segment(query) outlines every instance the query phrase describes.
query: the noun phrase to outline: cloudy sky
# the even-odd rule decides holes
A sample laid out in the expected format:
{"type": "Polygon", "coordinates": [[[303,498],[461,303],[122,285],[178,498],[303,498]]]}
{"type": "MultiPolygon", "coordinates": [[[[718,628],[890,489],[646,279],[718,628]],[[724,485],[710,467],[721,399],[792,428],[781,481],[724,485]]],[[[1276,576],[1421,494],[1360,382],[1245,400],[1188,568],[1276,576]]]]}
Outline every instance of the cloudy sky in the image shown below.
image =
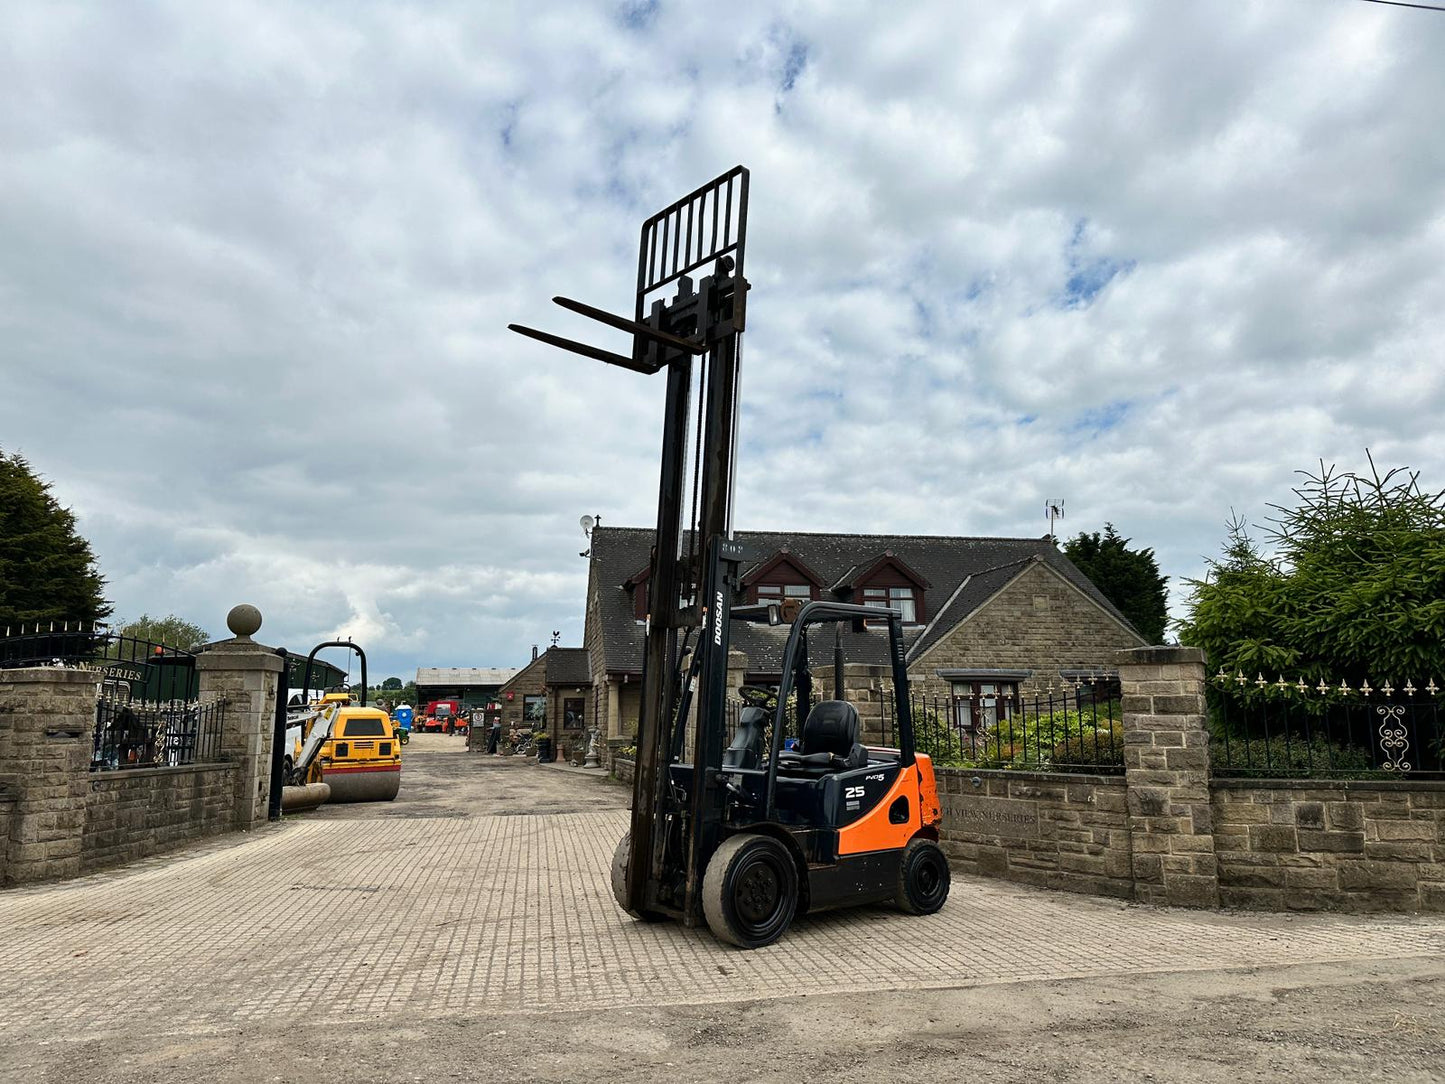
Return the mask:
{"type": "Polygon", "coordinates": [[[626,350],[626,340],[549,305],[554,293],[628,310],[641,219],[736,163],[751,169],[749,300],[736,525],[759,528],[1039,536],[1047,497],[1066,499],[1065,534],[1115,523],[1175,579],[1200,574],[1233,508],[1257,522],[1313,462],[1408,464],[1445,488],[1445,62],[1445,14],[1346,0],[1040,0],[920,3],[348,3],[9,3],[0,14],[0,447],[27,455],[92,540],[119,617],[175,612],[222,636],[226,609],[247,600],[266,614],[261,639],[299,649],[335,633],[358,638],[381,676],[425,665],[518,665],[555,630],[580,643],[586,566],[579,515],[627,526],[653,522],[662,388],[652,380],[549,349],[505,331],[516,320],[626,350]]]}

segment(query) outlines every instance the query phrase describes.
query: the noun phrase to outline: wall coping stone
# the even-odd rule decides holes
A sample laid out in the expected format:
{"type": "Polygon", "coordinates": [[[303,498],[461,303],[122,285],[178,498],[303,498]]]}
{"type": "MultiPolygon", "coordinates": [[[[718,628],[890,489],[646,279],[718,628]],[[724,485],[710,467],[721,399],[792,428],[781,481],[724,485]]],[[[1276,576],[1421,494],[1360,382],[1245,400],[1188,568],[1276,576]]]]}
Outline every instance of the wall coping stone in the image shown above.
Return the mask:
{"type": "Polygon", "coordinates": [[[109,770],[91,773],[90,780],[93,785],[111,780],[122,781],[141,778],[175,776],[191,773],[203,773],[234,770],[239,766],[233,761],[219,761],[198,764],[109,770]]]}
{"type": "Polygon", "coordinates": [[[283,657],[275,653],[274,649],[252,642],[233,639],[217,642],[196,657],[197,670],[223,669],[228,670],[260,670],[280,673],[284,666],[283,657]]]}
{"type": "Polygon", "coordinates": [[[1303,779],[1275,779],[1248,777],[1213,777],[1209,783],[1212,789],[1256,790],[1310,790],[1333,789],[1349,792],[1366,791],[1389,792],[1445,792],[1445,780],[1416,780],[1394,779],[1366,780],[1342,777],[1303,779]]]}
{"type": "Polygon", "coordinates": [[[1010,769],[975,769],[953,766],[942,766],[934,765],[935,775],[945,774],[961,777],[978,777],[982,779],[1015,779],[1038,782],[1110,785],[1122,788],[1126,786],[1126,777],[1122,774],[1112,775],[1066,772],[1053,772],[1010,769]]]}
{"type": "Polygon", "coordinates": [[[1203,648],[1165,645],[1153,646],[1119,650],[1115,657],[1115,665],[1130,665],[1204,664],[1205,659],[1203,648]]]}
{"type": "Polygon", "coordinates": [[[0,684],[22,683],[97,684],[104,676],[101,670],[84,668],[40,666],[0,670],[0,684]]]}

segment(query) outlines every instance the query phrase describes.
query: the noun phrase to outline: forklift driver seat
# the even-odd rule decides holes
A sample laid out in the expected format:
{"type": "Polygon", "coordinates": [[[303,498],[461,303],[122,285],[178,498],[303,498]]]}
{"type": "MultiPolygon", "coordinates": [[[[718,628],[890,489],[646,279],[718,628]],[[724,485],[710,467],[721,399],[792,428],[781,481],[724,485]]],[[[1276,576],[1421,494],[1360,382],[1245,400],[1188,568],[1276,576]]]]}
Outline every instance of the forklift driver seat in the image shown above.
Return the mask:
{"type": "Polygon", "coordinates": [[[779,760],[780,767],[799,767],[807,769],[840,770],[864,767],[868,764],[868,751],[859,741],[860,721],[856,708],[847,701],[820,701],[810,710],[804,725],[800,754],[782,754],[779,760]]]}
{"type": "Polygon", "coordinates": [[[756,769],[761,759],[765,713],[760,707],[748,706],[741,709],[737,730],[731,743],[724,752],[722,763],[724,768],[756,769]]]}

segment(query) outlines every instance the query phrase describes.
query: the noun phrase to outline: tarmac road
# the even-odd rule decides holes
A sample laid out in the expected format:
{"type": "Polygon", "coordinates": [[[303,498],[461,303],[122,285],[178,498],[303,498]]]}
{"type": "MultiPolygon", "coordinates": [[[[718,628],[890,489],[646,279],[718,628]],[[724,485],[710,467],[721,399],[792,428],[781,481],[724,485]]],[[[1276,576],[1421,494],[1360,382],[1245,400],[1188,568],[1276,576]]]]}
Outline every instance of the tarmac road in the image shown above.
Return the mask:
{"type": "Polygon", "coordinates": [[[325,806],[315,812],[318,819],[447,818],[582,813],[604,808],[627,809],[630,803],[630,789],[604,777],[600,771],[572,772],[561,766],[543,766],[530,757],[499,756],[466,751],[466,737],[458,734],[417,733],[403,750],[403,786],[394,802],[325,806]]]}
{"type": "Polygon", "coordinates": [[[1155,1080],[1445,1081],[1445,921],[1438,917],[1288,916],[1167,911],[959,877],[945,911],[919,920],[880,907],[801,920],[779,945],[745,954],[671,924],[637,925],[618,913],[606,884],[606,862],[626,822],[627,790],[589,774],[466,752],[461,737],[419,736],[405,751],[402,793],[393,804],[325,808],[244,837],[229,837],[133,867],[68,883],[0,892],[0,1081],[290,1081],[585,1080],[634,1081],[1155,1080]]]}

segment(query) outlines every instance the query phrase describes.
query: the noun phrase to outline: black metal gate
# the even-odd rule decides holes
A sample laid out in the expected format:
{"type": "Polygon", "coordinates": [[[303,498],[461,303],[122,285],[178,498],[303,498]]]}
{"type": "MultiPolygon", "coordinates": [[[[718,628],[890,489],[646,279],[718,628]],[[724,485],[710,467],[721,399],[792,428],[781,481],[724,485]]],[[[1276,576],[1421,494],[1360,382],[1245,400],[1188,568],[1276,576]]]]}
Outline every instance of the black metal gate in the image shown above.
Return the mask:
{"type": "Polygon", "coordinates": [[[225,707],[224,700],[201,702],[195,652],[115,633],[103,626],[53,621],[6,631],[0,638],[0,668],[63,666],[91,670],[95,675],[97,693],[91,766],[92,771],[204,763],[220,759],[225,707]]]}

